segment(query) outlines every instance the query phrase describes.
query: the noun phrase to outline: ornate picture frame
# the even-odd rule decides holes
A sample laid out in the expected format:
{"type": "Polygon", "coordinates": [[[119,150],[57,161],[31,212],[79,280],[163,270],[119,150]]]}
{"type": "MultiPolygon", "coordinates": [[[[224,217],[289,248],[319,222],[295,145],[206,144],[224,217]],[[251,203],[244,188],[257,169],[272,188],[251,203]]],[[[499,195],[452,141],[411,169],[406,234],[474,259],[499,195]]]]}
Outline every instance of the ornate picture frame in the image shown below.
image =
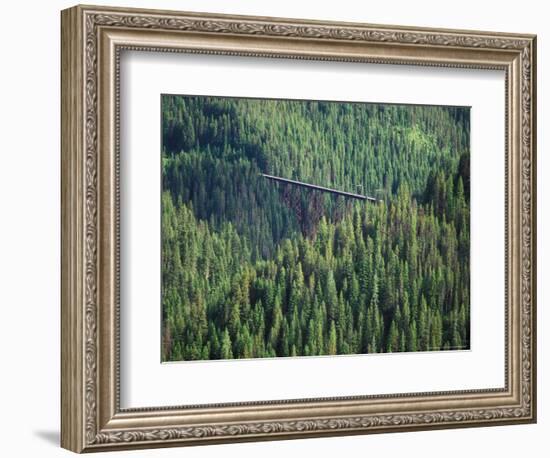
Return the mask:
{"type": "Polygon", "coordinates": [[[86,6],[78,6],[62,11],[62,114],[62,220],[61,359],[62,363],[61,446],[79,453],[83,452],[230,442],[526,423],[536,422],[536,36],[529,35],[373,25],[86,6]],[[120,55],[123,50],[224,55],[498,70],[505,71],[505,198],[506,202],[505,241],[505,388],[499,389],[319,398],[298,400],[131,409],[120,408],[119,293],[120,269],[119,237],[120,55]]]}

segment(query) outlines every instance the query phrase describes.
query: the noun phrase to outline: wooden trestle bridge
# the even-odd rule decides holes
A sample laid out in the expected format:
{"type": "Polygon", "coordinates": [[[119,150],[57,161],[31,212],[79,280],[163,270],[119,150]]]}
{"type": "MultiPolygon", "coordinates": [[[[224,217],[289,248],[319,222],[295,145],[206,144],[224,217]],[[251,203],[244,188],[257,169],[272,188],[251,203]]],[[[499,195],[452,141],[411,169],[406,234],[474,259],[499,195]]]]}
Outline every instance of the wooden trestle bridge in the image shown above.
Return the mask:
{"type": "Polygon", "coordinates": [[[374,197],[348,192],[338,190],[317,185],[311,184],[289,179],[261,173],[262,176],[270,180],[302,187],[314,190],[316,190],[346,197],[360,200],[374,202],[380,201],[374,197]]]}

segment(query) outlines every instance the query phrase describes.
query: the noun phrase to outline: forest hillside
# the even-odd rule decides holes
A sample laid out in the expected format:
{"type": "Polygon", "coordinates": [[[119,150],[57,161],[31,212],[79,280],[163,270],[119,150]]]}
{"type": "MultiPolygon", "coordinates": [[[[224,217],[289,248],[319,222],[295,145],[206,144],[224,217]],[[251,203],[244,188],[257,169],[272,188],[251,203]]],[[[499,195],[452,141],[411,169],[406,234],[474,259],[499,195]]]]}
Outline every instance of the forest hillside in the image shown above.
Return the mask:
{"type": "Polygon", "coordinates": [[[469,112],[468,108],[164,95],[162,99],[162,361],[463,349],[469,348],[469,112]],[[376,196],[377,204],[267,180],[263,173],[358,194],[376,196]]]}

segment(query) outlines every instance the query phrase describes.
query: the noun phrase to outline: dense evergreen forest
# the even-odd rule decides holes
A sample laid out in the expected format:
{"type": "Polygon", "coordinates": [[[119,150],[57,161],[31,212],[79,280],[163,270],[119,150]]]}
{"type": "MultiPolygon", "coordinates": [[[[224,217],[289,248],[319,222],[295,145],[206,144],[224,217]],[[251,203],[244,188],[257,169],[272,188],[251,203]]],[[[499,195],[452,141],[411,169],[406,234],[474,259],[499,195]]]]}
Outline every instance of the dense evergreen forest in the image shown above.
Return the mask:
{"type": "Polygon", "coordinates": [[[469,112],[467,108],[164,95],[162,99],[162,361],[169,361],[469,349],[470,328],[469,267],[469,112]],[[267,180],[263,173],[379,198],[377,203],[353,199],[267,180]]]}

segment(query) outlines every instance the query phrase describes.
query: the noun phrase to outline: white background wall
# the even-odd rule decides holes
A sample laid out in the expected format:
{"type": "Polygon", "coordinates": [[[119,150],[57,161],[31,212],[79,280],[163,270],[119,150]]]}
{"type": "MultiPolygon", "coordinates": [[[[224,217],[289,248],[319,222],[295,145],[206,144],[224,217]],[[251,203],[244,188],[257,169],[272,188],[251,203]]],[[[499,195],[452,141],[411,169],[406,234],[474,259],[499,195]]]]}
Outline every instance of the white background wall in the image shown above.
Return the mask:
{"type": "MultiPolygon", "coordinates": [[[[0,424],[2,433],[1,456],[69,456],[69,452],[58,448],[59,432],[59,148],[59,11],[73,3],[59,0],[6,3],[2,4],[0,92],[0,298],[1,317],[0,322],[0,424]]],[[[168,1],[116,0],[117,6],[127,6],[377,23],[538,33],[539,202],[539,264],[538,268],[539,288],[539,424],[530,425],[272,442],[118,453],[129,456],[246,457],[269,456],[415,456],[475,457],[484,454],[501,457],[548,456],[550,425],[550,404],[544,385],[548,386],[548,340],[543,333],[550,328],[550,313],[545,312],[545,256],[544,236],[549,226],[550,211],[543,212],[544,201],[550,201],[543,177],[550,165],[544,154],[549,142],[543,133],[550,108],[550,97],[544,83],[549,80],[548,55],[544,47],[550,36],[544,1],[470,1],[451,2],[415,0],[372,2],[352,0],[298,2],[294,0],[262,2],[250,0],[194,0],[168,1]]],[[[95,0],[97,4],[112,3],[95,0]]]]}

